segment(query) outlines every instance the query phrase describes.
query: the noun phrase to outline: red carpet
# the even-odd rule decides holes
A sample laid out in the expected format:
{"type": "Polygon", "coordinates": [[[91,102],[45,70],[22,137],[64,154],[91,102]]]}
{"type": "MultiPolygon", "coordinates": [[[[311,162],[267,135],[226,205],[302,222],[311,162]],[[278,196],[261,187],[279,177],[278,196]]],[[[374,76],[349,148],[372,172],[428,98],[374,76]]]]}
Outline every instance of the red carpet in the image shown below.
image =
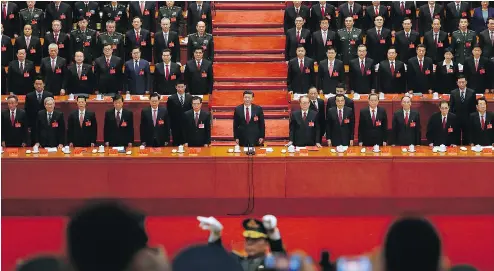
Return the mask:
{"type": "MultiPolygon", "coordinates": [[[[342,255],[353,255],[371,251],[382,242],[386,229],[393,218],[385,216],[373,217],[279,217],[280,229],[288,250],[303,249],[318,260],[321,249],[329,249],[333,258],[342,255]]],[[[486,271],[494,271],[494,216],[435,216],[430,219],[435,223],[443,239],[445,253],[453,264],[466,263],[471,263],[481,270],[486,271]]],[[[17,260],[33,254],[40,254],[46,252],[62,252],[65,245],[63,236],[66,219],[59,217],[46,217],[42,218],[30,217],[23,218],[11,217],[2,217],[2,269],[11,271],[17,260]]],[[[201,231],[195,218],[189,217],[150,217],[145,224],[150,237],[150,245],[164,244],[168,252],[172,256],[185,246],[196,243],[206,242],[208,233],[201,231]]],[[[225,246],[229,248],[238,248],[242,246],[241,231],[241,218],[219,218],[225,227],[223,238],[225,246]]]]}

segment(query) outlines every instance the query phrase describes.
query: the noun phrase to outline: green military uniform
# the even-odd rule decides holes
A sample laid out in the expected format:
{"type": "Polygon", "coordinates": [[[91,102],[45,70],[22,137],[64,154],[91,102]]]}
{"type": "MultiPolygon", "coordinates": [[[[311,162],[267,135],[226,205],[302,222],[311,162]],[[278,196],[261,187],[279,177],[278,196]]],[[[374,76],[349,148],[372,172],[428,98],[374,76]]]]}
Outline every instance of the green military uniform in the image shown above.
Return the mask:
{"type": "Polygon", "coordinates": [[[117,6],[113,6],[110,4],[105,5],[102,10],[103,14],[103,19],[102,17],[103,22],[102,29],[106,29],[106,22],[110,20],[114,21],[116,25],[116,30],[114,31],[121,33],[125,33],[128,29],[128,19],[126,11],[126,6],[122,4],[118,3],[117,2],[117,6]]]}
{"type": "Polygon", "coordinates": [[[97,43],[99,49],[98,50],[95,55],[95,59],[96,58],[103,55],[103,47],[109,44],[112,45],[113,53],[114,56],[117,56],[123,59],[124,59],[125,55],[124,46],[124,35],[120,33],[116,32],[110,35],[108,32],[103,32],[98,36],[97,43]]]}
{"type": "Polygon", "coordinates": [[[28,24],[32,26],[32,35],[35,36],[40,37],[44,37],[43,25],[44,23],[44,14],[42,9],[34,8],[31,10],[27,9],[29,8],[24,8],[26,9],[23,9],[19,12],[20,16],[20,24],[21,28],[19,33],[23,33],[23,30],[24,26],[28,24]]]}
{"type": "Polygon", "coordinates": [[[206,33],[202,36],[199,36],[199,33],[188,34],[188,38],[187,51],[188,51],[187,58],[188,60],[193,59],[193,55],[194,51],[197,47],[202,47],[204,51],[204,55],[203,58],[208,60],[213,61],[214,55],[214,47],[213,36],[210,34],[206,33]]]}
{"type": "Polygon", "coordinates": [[[336,45],[337,49],[338,58],[343,61],[344,64],[347,65],[349,64],[350,60],[354,59],[358,57],[357,50],[359,45],[363,43],[362,30],[357,28],[353,28],[350,32],[345,28],[338,30],[336,39],[338,44],[336,45]]]}
{"type": "Polygon", "coordinates": [[[455,61],[461,64],[464,64],[466,58],[472,56],[472,48],[477,44],[476,32],[471,30],[467,30],[464,34],[461,30],[457,30],[452,33],[451,46],[454,52],[455,61]]]}
{"type": "Polygon", "coordinates": [[[73,58],[76,52],[81,50],[84,54],[84,63],[90,64],[101,54],[95,53],[98,47],[96,43],[96,30],[91,29],[87,28],[86,31],[81,31],[83,30],[78,29],[71,31],[70,37],[71,43],[71,57],[73,58]]]}
{"type": "Polygon", "coordinates": [[[157,25],[161,25],[161,20],[162,18],[166,18],[170,19],[171,25],[170,30],[180,33],[180,27],[184,24],[184,20],[181,7],[173,6],[171,8],[167,6],[161,6],[159,10],[158,22],[157,25]]]}

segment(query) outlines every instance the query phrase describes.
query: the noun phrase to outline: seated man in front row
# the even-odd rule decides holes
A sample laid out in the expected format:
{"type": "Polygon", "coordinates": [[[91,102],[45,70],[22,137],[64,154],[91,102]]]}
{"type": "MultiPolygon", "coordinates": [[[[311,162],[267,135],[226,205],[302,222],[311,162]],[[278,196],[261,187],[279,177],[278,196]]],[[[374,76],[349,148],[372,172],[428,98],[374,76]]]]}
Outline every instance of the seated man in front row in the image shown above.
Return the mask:
{"type": "Polygon", "coordinates": [[[307,96],[303,96],[299,99],[301,110],[293,111],[290,116],[289,134],[290,142],[286,145],[305,146],[314,146],[321,147],[320,140],[320,126],[318,118],[318,113],[309,109],[310,105],[310,101],[307,96]]]}
{"type": "Polygon", "coordinates": [[[265,124],[263,111],[262,107],[252,103],[255,94],[251,91],[244,91],[243,98],[244,103],[236,107],[234,113],[233,126],[234,138],[236,143],[241,146],[259,146],[264,143],[265,133],[265,124]]]}
{"type": "Polygon", "coordinates": [[[104,140],[106,146],[125,146],[132,147],[134,140],[134,131],[133,116],[133,112],[129,110],[123,108],[124,100],[122,96],[118,94],[116,94],[113,99],[114,108],[109,110],[105,112],[104,127],[104,140]]]}

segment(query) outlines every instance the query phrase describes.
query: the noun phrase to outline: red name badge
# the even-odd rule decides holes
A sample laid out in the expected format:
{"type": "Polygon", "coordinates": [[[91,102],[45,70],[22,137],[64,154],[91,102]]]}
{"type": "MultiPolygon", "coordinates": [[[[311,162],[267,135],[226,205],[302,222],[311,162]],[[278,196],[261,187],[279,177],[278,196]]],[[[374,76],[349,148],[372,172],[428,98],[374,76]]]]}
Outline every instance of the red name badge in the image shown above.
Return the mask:
{"type": "Polygon", "coordinates": [[[91,126],[91,121],[86,121],[85,124],[86,128],[87,127],[91,126]]]}
{"type": "Polygon", "coordinates": [[[301,39],[300,39],[299,43],[304,44],[305,44],[305,39],[303,38],[301,39]]]}
{"type": "Polygon", "coordinates": [[[479,73],[481,74],[485,74],[485,69],[480,69],[479,73]]]}
{"type": "Polygon", "coordinates": [[[439,48],[443,48],[443,44],[444,43],[440,42],[438,43],[437,44],[438,49],[439,48]]]}
{"type": "Polygon", "coordinates": [[[24,72],[23,76],[25,77],[23,78],[28,78],[30,76],[28,72],[24,72]]]}
{"type": "Polygon", "coordinates": [[[204,129],[204,127],[205,127],[203,123],[200,123],[198,126],[199,129],[204,129]]]}
{"type": "Polygon", "coordinates": [[[31,24],[36,25],[37,24],[37,20],[33,19],[31,22],[31,24]]]}
{"type": "Polygon", "coordinates": [[[30,52],[31,54],[35,54],[36,53],[36,49],[32,48],[31,47],[30,52]]]}
{"type": "Polygon", "coordinates": [[[396,78],[400,78],[401,77],[401,73],[399,72],[396,73],[396,78]]]}
{"type": "Polygon", "coordinates": [[[350,44],[353,45],[355,45],[355,43],[356,45],[355,40],[350,40],[350,44]]]}
{"type": "Polygon", "coordinates": [[[204,45],[202,46],[203,50],[206,50],[208,48],[206,47],[208,46],[204,45]]]}
{"type": "Polygon", "coordinates": [[[202,78],[206,78],[207,76],[206,72],[202,72],[201,75],[202,78]]]}
{"type": "Polygon", "coordinates": [[[310,69],[308,68],[306,68],[305,71],[306,74],[310,73],[310,69]]]}
{"type": "Polygon", "coordinates": [[[206,14],[202,14],[201,17],[202,19],[206,19],[206,14]]]}
{"type": "Polygon", "coordinates": [[[90,46],[90,42],[89,41],[85,41],[84,44],[85,47],[89,47],[90,46]]]}
{"type": "Polygon", "coordinates": [[[127,122],[123,121],[122,120],[121,127],[127,127],[127,122]]]}
{"type": "Polygon", "coordinates": [[[169,47],[171,48],[174,47],[174,43],[172,42],[170,42],[168,46],[169,47]]]}
{"type": "Polygon", "coordinates": [[[14,19],[15,17],[15,15],[14,14],[10,14],[9,17],[9,19],[14,19]]]}
{"type": "Polygon", "coordinates": [[[58,128],[59,124],[58,126],[58,122],[54,121],[56,122],[53,122],[51,126],[53,127],[51,128],[58,128]]]}
{"type": "Polygon", "coordinates": [[[5,52],[7,50],[6,46],[2,46],[1,49],[2,52],[5,52]]]}
{"type": "Polygon", "coordinates": [[[333,76],[339,76],[339,73],[335,71],[333,72],[333,76]]]}
{"type": "Polygon", "coordinates": [[[61,49],[65,48],[64,47],[64,44],[62,43],[63,44],[58,44],[58,48],[61,49]]]}
{"type": "Polygon", "coordinates": [[[176,22],[176,17],[173,17],[171,18],[170,19],[171,22],[176,22]]]}
{"type": "Polygon", "coordinates": [[[380,44],[385,44],[387,42],[383,39],[381,39],[380,42],[380,44]]]}
{"type": "Polygon", "coordinates": [[[369,68],[366,72],[366,75],[371,75],[371,71],[369,68]]]}
{"type": "MultiPolygon", "coordinates": [[[[15,128],[21,128],[21,123],[17,122],[15,124],[15,128]]],[[[488,127],[488,129],[489,129],[489,128],[488,127]]]]}
{"type": "Polygon", "coordinates": [[[454,72],[453,69],[447,69],[447,73],[453,73],[454,72]]]}
{"type": "Polygon", "coordinates": [[[56,68],[55,73],[57,74],[61,74],[62,72],[62,70],[60,68],[56,68]]]}
{"type": "Polygon", "coordinates": [[[258,117],[256,116],[254,116],[253,120],[256,121],[258,121],[258,117]]]}
{"type": "Polygon", "coordinates": [[[488,124],[487,127],[487,129],[492,129],[493,125],[492,124],[488,124]]]}
{"type": "Polygon", "coordinates": [[[114,149],[110,149],[109,152],[110,155],[117,155],[118,154],[118,150],[114,149]]]}
{"type": "Polygon", "coordinates": [[[115,74],[116,72],[114,68],[111,68],[109,72],[111,74],[115,74]]]}
{"type": "Polygon", "coordinates": [[[430,74],[430,70],[427,69],[425,72],[425,75],[429,75],[430,74]]]}
{"type": "Polygon", "coordinates": [[[467,13],[466,12],[462,12],[462,17],[467,17],[467,13]]]}
{"type": "Polygon", "coordinates": [[[310,121],[308,124],[309,127],[314,127],[314,122],[310,121]]]}
{"type": "Polygon", "coordinates": [[[326,15],[326,19],[327,17],[330,21],[331,20],[331,16],[330,15],[326,15]]]}
{"type": "Polygon", "coordinates": [[[84,76],[81,76],[81,80],[83,81],[87,81],[87,79],[88,79],[86,75],[82,75],[84,76]]]}
{"type": "Polygon", "coordinates": [[[332,46],[332,41],[331,40],[327,40],[326,42],[326,46],[332,46]]]}
{"type": "Polygon", "coordinates": [[[451,127],[449,128],[448,129],[448,133],[452,133],[453,132],[453,128],[451,127]]]}
{"type": "Polygon", "coordinates": [[[376,122],[376,126],[379,126],[377,127],[381,126],[381,121],[377,120],[376,122]]]}
{"type": "Polygon", "coordinates": [[[171,80],[175,80],[176,79],[176,75],[174,74],[173,73],[170,77],[171,80]]]}
{"type": "Polygon", "coordinates": [[[145,9],[147,10],[144,10],[144,15],[147,16],[150,14],[149,10],[145,9]]]}
{"type": "Polygon", "coordinates": [[[347,118],[345,118],[344,121],[345,124],[349,124],[350,122],[351,121],[347,118]]]}
{"type": "Polygon", "coordinates": [[[91,17],[92,13],[89,11],[88,11],[85,13],[87,17],[91,17]]]}
{"type": "Polygon", "coordinates": [[[144,70],[140,70],[139,73],[140,76],[144,75],[144,70]]]}
{"type": "Polygon", "coordinates": [[[113,50],[117,49],[117,45],[115,44],[112,45],[112,50],[113,50]]]}
{"type": "Polygon", "coordinates": [[[465,45],[467,48],[471,47],[471,43],[470,42],[466,42],[465,45]]]}
{"type": "Polygon", "coordinates": [[[158,122],[158,125],[164,125],[164,120],[160,119],[158,122]]]}
{"type": "Polygon", "coordinates": [[[113,19],[116,21],[120,21],[121,17],[120,19],[120,16],[117,16],[113,19]]]}
{"type": "Polygon", "coordinates": [[[411,128],[416,127],[416,123],[412,121],[410,124],[410,127],[413,127],[411,128]]]}
{"type": "Polygon", "coordinates": [[[415,47],[415,44],[411,43],[410,45],[409,43],[409,48],[412,49],[416,48],[415,47]]]}
{"type": "Polygon", "coordinates": [[[63,19],[67,19],[66,18],[65,14],[61,14],[60,17],[60,19],[65,20],[63,19]]]}
{"type": "Polygon", "coordinates": [[[358,15],[353,15],[353,19],[356,20],[359,18],[358,15]]]}
{"type": "Polygon", "coordinates": [[[410,9],[406,9],[405,13],[408,15],[412,14],[411,13],[411,10],[410,9]]]}
{"type": "Polygon", "coordinates": [[[146,41],[141,41],[140,45],[141,43],[141,46],[146,46],[146,41]]]}

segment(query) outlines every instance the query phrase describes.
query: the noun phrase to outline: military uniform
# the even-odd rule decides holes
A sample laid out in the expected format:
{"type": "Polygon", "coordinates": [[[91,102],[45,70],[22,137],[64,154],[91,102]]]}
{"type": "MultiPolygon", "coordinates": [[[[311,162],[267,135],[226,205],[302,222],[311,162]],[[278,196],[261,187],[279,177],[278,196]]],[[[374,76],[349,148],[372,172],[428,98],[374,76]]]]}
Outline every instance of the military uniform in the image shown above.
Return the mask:
{"type": "Polygon", "coordinates": [[[81,50],[84,54],[84,63],[91,64],[94,59],[100,55],[96,53],[97,46],[96,43],[96,31],[92,29],[87,28],[84,32],[79,29],[73,30],[70,35],[71,47],[71,57],[73,58],[76,52],[81,50]]]}
{"type": "Polygon", "coordinates": [[[183,24],[184,26],[184,20],[182,12],[182,8],[175,6],[171,7],[171,8],[167,6],[160,7],[157,26],[161,24],[161,20],[162,18],[166,18],[170,19],[171,25],[170,30],[175,32],[180,33],[180,29],[183,24]]]}
{"type": "Polygon", "coordinates": [[[452,33],[451,43],[451,47],[454,51],[455,61],[461,64],[464,64],[466,58],[472,56],[472,48],[476,45],[477,41],[476,35],[475,31],[468,30],[464,33],[461,32],[461,30],[457,30],[452,33]]]}
{"type": "Polygon", "coordinates": [[[80,17],[83,17],[87,19],[88,23],[88,28],[92,29],[101,30],[101,19],[99,13],[99,7],[98,2],[94,1],[89,1],[87,5],[83,1],[79,1],[74,4],[74,6],[73,10],[75,21],[79,21],[80,17]]]}
{"type": "Polygon", "coordinates": [[[44,36],[43,26],[44,22],[44,14],[42,9],[35,8],[31,11],[27,8],[20,10],[20,26],[21,28],[19,33],[23,33],[23,29],[25,25],[30,24],[32,27],[32,34],[33,36],[42,37],[44,36]]]}
{"type": "Polygon", "coordinates": [[[187,56],[187,60],[193,59],[193,55],[195,48],[200,47],[202,47],[204,51],[204,55],[203,58],[208,60],[213,61],[214,55],[214,46],[213,37],[211,34],[205,33],[202,37],[201,35],[200,37],[198,33],[195,33],[188,35],[188,40],[187,49],[188,53],[187,56]]]}
{"type": "Polygon", "coordinates": [[[95,54],[95,58],[103,55],[103,47],[111,43],[113,51],[113,55],[120,57],[122,59],[124,59],[125,54],[124,43],[124,35],[120,33],[116,32],[115,32],[111,35],[107,32],[103,32],[98,36],[97,40],[98,50],[95,54]]]}
{"type": "Polygon", "coordinates": [[[115,7],[110,4],[105,5],[102,10],[103,14],[102,23],[102,28],[106,29],[106,22],[110,20],[114,21],[116,26],[116,30],[114,31],[121,33],[125,33],[128,29],[127,30],[128,24],[128,19],[125,5],[123,5],[118,3],[115,7]]]}
{"type": "Polygon", "coordinates": [[[349,64],[350,60],[354,59],[358,57],[357,52],[358,46],[363,43],[362,30],[357,28],[353,28],[350,32],[345,28],[337,30],[337,41],[337,46],[336,44],[337,50],[338,58],[343,61],[344,64],[347,65],[349,64]]]}

